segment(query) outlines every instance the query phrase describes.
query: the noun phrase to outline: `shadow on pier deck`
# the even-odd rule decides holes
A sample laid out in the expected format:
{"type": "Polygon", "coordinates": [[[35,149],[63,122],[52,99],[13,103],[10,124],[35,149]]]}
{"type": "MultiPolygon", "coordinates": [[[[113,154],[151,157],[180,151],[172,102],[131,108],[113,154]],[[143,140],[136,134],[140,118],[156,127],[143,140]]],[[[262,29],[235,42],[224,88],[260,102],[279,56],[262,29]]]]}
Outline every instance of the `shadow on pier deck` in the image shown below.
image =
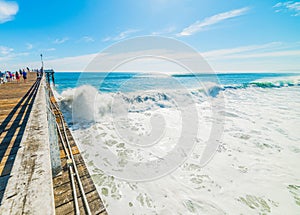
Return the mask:
{"type": "Polygon", "coordinates": [[[1,92],[1,110],[0,114],[1,118],[5,117],[5,114],[8,113],[7,117],[1,122],[0,129],[0,194],[0,206],[2,201],[4,192],[6,188],[15,159],[27,124],[28,120],[39,86],[40,80],[36,80],[32,86],[20,100],[13,108],[9,113],[11,107],[16,98],[14,98],[11,92],[20,90],[20,93],[28,88],[28,85],[17,84],[12,84],[10,90],[1,92]]]}
{"type": "Polygon", "coordinates": [[[0,85],[0,203],[0,214],[95,214],[107,214],[106,209],[98,193],[78,148],[53,96],[50,86],[45,82],[45,78],[40,79],[36,79],[36,74],[28,74],[29,78],[27,83],[18,83],[14,82],[0,85]],[[57,140],[52,130],[65,134],[57,140]],[[64,147],[67,142],[68,148],[64,147]],[[54,153],[57,148],[57,154],[54,153]]]}

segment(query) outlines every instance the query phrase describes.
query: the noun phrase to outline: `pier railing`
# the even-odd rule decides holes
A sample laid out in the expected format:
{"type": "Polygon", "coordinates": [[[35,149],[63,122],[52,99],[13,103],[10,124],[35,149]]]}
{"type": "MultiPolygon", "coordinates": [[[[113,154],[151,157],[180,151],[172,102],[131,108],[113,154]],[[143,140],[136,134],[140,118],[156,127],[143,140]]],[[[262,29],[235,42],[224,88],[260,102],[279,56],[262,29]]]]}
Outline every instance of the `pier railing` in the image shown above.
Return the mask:
{"type": "Polygon", "coordinates": [[[50,87],[49,84],[46,84],[45,88],[47,111],[48,126],[49,134],[50,152],[52,171],[52,176],[54,177],[56,176],[62,171],[61,166],[60,152],[59,147],[57,129],[56,122],[56,118],[54,114],[51,110],[50,94],[48,87],[50,87]]]}

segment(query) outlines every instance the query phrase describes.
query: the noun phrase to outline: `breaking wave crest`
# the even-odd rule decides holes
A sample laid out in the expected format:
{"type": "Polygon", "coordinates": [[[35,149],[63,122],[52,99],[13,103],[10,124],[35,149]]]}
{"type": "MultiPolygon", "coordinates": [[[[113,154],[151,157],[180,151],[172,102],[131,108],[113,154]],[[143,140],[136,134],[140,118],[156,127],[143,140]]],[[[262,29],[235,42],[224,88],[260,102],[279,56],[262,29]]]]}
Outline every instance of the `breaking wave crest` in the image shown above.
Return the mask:
{"type": "MultiPolygon", "coordinates": [[[[166,89],[130,92],[104,93],[99,92],[96,88],[89,85],[85,85],[63,91],[60,95],[56,92],[54,93],[60,103],[60,105],[67,119],[71,119],[72,115],[76,117],[77,121],[84,122],[90,122],[99,120],[103,117],[106,116],[112,112],[112,104],[114,107],[114,113],[118,113],[118,105],[126,104],[128,112],[141,112],[163,108],[175,108],[177,103],[176,101],[180,101],[189,106],[193,102],[200,103],[208,99],[217,97],[221,91],[228,90],[251,88],[276,88],[296,86],[300,86],[300,77],[295,77],[289,80],[259,80],[245,84],[239,85],[229,85],[221,86],[211,82],[204,83],[202,87],[197,89],[189,89],[188,91],[184,89],[166,89]],[[71,108],[76,104],[76,112],[71,108]],[[122,104],[116,104],[122,100],[122,104]]],[[[124,109],[123,106],[120,110],[120,115],[124,109]]]]}
{"type": "Polygon", "coordinates": [[[270,80],[262,79],[257,80],[249,83],[247,83],[240,85],[232,85],[224,86],[224,89],[231,89],[248,88],[252,87],[265,88],[279,88],[283,87],[300,86],[300,76],[291,76],[293,77],[285,78],[286,79],[278,78],[274,78],[270,80]]]}

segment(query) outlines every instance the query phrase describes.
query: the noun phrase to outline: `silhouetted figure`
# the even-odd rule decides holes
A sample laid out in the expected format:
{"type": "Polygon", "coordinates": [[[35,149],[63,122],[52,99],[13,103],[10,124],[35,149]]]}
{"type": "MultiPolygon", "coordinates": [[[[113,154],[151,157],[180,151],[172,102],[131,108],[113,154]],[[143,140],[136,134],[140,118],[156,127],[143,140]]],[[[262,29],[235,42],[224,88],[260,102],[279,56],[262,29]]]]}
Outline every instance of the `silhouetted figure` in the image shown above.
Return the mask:
{"type": "Polygon", "coordinates": [[[24,69],[23,71],[23,75],[24,83],[26,83],[27,75],[26,71],[24,69]]]}
{"type": "Polygon", "coordinates": [[[18,71],[17,70],[15,74],[16,78],[18,84],[20,80],[20,75],[18,71]]]}

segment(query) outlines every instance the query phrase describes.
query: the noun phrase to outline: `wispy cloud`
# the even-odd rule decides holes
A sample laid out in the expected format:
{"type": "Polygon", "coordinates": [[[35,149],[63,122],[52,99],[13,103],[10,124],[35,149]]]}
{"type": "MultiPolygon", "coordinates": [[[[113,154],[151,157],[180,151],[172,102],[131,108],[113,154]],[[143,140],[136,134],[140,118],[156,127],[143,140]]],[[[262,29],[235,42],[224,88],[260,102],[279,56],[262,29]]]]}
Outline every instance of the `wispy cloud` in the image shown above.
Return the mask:
{"type": "Polygon", "coordinates": [[[0,1],[0,24],[3,23],[13,20],[15,15],[16,15],[19,9],[19,7],[17,3],[15,2],[9,2],[1,0],[0,1]]]}
{"type": "Polygon", "coordinates": [[[47,48],[49,49],[47,49],[43,50],[48,52],[51,51],[55,51],[57,49],[53,48],[47,48]]]}
{"type": "Polygon", "coordinates": [[[248,7],[244,7],[244,8],[237,9],[221,13],[215,15],[210,17],[208,17],[201,21],[198,21],[189,26],[181,31],[177,36],[189,36],[194,34],[205,29],[207,27],[221,22],[225,20],[230,19],[235,17],[240,16],[246,13],[249,9],[248,7]]]}
{"type": "Polygon", "coordinates": [[[238,59],[263,58],[267,58],[282,57],[286,57],[290,56],[300,57],[300,50],[282,50],[278,51],[271,51],[260,53],[243,54],[239,55],[234,55],[227,57],[227,59],[229,58],[234,59],[238,59]]]}
{"type": "Polygon", "coordinates": [[[289,12],[293,13],[290,15],[295,16],[300,16],[300,2],[289,1],[285,2],[279,2],[272,7],[276,9],[275,12],[289,12]]]}
{"type": "Polygon", "coordinates": [[[81,38],[80,41],[87,42],[94,42],[95,41],[92,37],[88,36],[85,36],[81,38]]]}
{"type": "Polygon", "coordinates": [[[254,45],[235,47],[234,48],[214,50],[206,52],[202,52],[201,54],[206,58],[210,60],[214,60],[235,59],[240,59],[261,58],[276,57],[295,56],[299,56],[300,58],[300,54],[299,45],[295,44],[286,44],[279,42],[270,42],[272,43],[268,43],[259,45],[254,45]]]}
{"type": "MultiPolygon", "coordinates": [[[[48,48],[42,48],[38,49],[38,52],[42,54],[56,51],[56,48],[52,47],[48,48]]],[[[47,55],[48,57],[48,54],[47,55]]]]}
{"type": "Polygon", "coordinates": [[[173,26],[166,28],[159,31],[152,32],[151,34],[154,35],[164,35],[169,34],[175,31],[177,29],[173,26]]]}
{"type": "Polygon", "coordinates": [[[4,46],[0,46],[0,54],[4,56],[9,54],[13,52],[15,50],[12,48],[4,46]]]}
{"type": "MultiPolygon", "coordinates": [[[[300,56],[300,44],[295,43],[273,42],[268,43],[235,47],[225,49],[213,50],[201,53],[210,64],[216,71],[226,71],[230,72],[239,71],[277,71],[281,70],[290,71],[300,68],[300,64],[297,60],[300,56]]],[[[47,65],[59,71],[84,71],[92,60],[100,53],[95,53],[93,54],[61,58],[57,59],[47,60],[47,65]]],[[[182,72],[182,70],[176,66],[172,67],[172,65],[161,62],[151,58],[152,59],[137,61],[131,64],[130,63],[118,68],[118,71],[139,71],[143,72],[156,71],[167,72],[165,71],[182,72]]],[[[121,59],[132,59],[133,56],[142,56],[145,52],[141,50],[119,53],[102,53],[101,56],[102,61],[88,67],[88,71],[99,71],[99,68],[105,68],[109,72],[111,68],[111,62],[120,62],[121,59]]],[[[185,52],[174,53],[167,50],[160,49],[151,51],[158,56],[168,56],[168,59],[180,59],[198,63],[198,56],[193,53],[185,52]]],[[[37,67],[39,63],[38,61],[27,64],[32,67],[37,67]]]]}
{"type": "Polygon", "coordinates": [[[272,43],[268,43],[259,45],[255,45],[243,46],[225,49],[221,49],[209,51],[201,53],[204,56],[208,58],[214,58],[227,57],[236,54],[245,53],[255,51],[261,51],[277,49],[277,48],[281,47],[282,42],[270,42],[272,43]]]}
{"type": "Polygon", "coordinates": [[[124,39],[128,37],[132,34],[137,32],[140,30],[134,29],[131,29],[124,31],[120,33],[116,36],[112,37],[107,37],[102,40],[103,42],[112,41],[118,41],[124,39]]]}
{"type": "Polygon", "coordinates": [[[65,37],[60,39],[58,38],[53,41],[54,44],[60,44],[64,43],[70,39],[67,37],[65,37]]]}
{"type": "Polygon", "coordinates": [[[0,46],[0,62],[6,62],[11,60],[15,60],[18,57],[28,56],[31,53],[27,52],[23,52],[15,53],[13,48],[8,47],[4,46],[0,46]]]}
{"type": "MultiPolygon", "coordinates": [[[[94,54],[82,55],[79,56],[67,57],[53,59],[45,58],[45,62],[48,68],[53,68],[57,71],[84,71],[84,70],[91,60],[95,58],[97,55],[97,53],[94,54]]],[[[40,62],[38,61],[34,61],[36,62],[28,62],[27,65],[32,68],[37,68],[40,66],[40,62]]],[[[23,64],[19,64],[21,65],[15,65],[16,68],[21,67],[22,67],[23,64]]]]}
{"type": "Polygon", "coordinates": [[[29,43],[27,43],[26,46],[27,49],[30,50],[33,48],[33,44],[29,43]]]}

